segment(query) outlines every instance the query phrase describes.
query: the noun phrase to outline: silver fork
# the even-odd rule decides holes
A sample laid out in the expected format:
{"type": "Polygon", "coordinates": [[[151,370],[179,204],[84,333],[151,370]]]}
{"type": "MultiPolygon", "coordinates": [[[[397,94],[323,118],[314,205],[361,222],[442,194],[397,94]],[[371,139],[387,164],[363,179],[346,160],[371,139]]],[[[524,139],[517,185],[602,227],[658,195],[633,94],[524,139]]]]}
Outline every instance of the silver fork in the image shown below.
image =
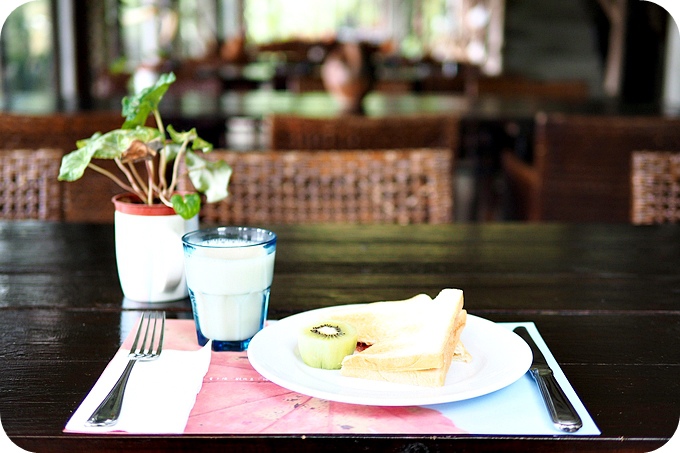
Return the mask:
{"type": "Polygon", "coordinates": [[[162,350],[164,332],[165,312],[144,312],[141,317],[137,332],[128,357],[130,359],[124,371],[112,389],[86,422],[86,426],[111,426],[117,422],[122,404],[124,391],[133,366],[138,361],[149,361],[158,358],[162,350]],[[140,344],[142,333],[143,337],[140,344]]]}

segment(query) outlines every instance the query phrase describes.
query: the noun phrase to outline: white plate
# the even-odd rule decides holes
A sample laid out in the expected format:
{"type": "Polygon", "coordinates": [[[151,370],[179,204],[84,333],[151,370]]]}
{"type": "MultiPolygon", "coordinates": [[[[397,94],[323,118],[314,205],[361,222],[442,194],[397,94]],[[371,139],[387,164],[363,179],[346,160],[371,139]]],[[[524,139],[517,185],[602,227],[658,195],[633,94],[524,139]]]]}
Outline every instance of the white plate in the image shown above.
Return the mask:
{"type": "Polygon", "coordinates": [[[437,404],[463,400],[487,394],[510,385],[526,373],[532,361],[532,354],[528,345],[515,333],[485,319],[469,315],[461,339],[472,356],[472,363],[454,362],[451,366],[444,386],[433,388],[341,376],[339,370],[322,370],[310,367],[303,363],[297,350],[297,334],[306,324],[346,306],[323,308],[297,314],[271,324],[256,334],[250,343],[247,351],[251,365],[263,376],[276,384],[295,392],[332,401],[355,404],[385,406],[404,406],[437,404]]]}

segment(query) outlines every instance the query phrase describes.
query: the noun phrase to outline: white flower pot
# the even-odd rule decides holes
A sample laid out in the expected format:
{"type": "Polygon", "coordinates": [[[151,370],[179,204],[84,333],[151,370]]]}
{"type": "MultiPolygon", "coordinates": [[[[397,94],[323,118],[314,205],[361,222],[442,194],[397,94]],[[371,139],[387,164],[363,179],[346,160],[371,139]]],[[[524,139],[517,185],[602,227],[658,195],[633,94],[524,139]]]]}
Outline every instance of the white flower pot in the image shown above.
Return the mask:
{"type": "Polygon", "coordinates": [[[116,208],[114,219],[116,256],[120,284],[125,297],[131,300],[142,302],[165,302],[189,297],[184,270],[184,259],[181,238],[186,232],[197,230],[199,224],[197,215],[188,221],[176,214],[173,209],[163,205],[147,205],[131,201],[137,198],[129,194],[121,194],[112,198],[116,208]]]}

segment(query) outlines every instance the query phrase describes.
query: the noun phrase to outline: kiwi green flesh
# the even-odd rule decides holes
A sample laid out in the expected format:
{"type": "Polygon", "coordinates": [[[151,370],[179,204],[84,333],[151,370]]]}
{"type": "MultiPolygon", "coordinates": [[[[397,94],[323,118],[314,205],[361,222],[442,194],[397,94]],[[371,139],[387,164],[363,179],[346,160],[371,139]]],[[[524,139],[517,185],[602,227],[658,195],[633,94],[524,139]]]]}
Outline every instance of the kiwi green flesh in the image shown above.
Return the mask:
{"type": "Polygon", "coordinates": [[[355,351],[357,343],[357,336],[356,329],[347,323],[336,321],[325,321],[316,323],[307,326],[300,331],[298,338],[298,350],[304,363],[311,367],[329,370],[336,370],[341,368],[342,359],[355,351]]]}

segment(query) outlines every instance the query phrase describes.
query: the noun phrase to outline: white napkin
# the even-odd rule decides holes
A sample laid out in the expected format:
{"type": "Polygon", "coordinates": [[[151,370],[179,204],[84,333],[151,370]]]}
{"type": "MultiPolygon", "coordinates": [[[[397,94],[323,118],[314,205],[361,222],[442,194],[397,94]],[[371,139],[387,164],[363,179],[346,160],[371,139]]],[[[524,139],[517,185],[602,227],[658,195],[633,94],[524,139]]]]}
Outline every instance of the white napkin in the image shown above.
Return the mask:
{"type": "Polygon", "coordinates": [[[128,361],[127,355],[129,351],[121,349],[113,358],[92,389],[64,428],[66,432],[92,433],[123,432],[137,434],[179,434],[183,432],[210,363],[211,353],[211,342],[198,351],[163,350],[158,359],[146,362],[139,362],[134,365],[127,386],[119,420],[115,425],[108,427],[91,427],[85,426],[86,421],[108,393],[123,371],[128,361]]]}

